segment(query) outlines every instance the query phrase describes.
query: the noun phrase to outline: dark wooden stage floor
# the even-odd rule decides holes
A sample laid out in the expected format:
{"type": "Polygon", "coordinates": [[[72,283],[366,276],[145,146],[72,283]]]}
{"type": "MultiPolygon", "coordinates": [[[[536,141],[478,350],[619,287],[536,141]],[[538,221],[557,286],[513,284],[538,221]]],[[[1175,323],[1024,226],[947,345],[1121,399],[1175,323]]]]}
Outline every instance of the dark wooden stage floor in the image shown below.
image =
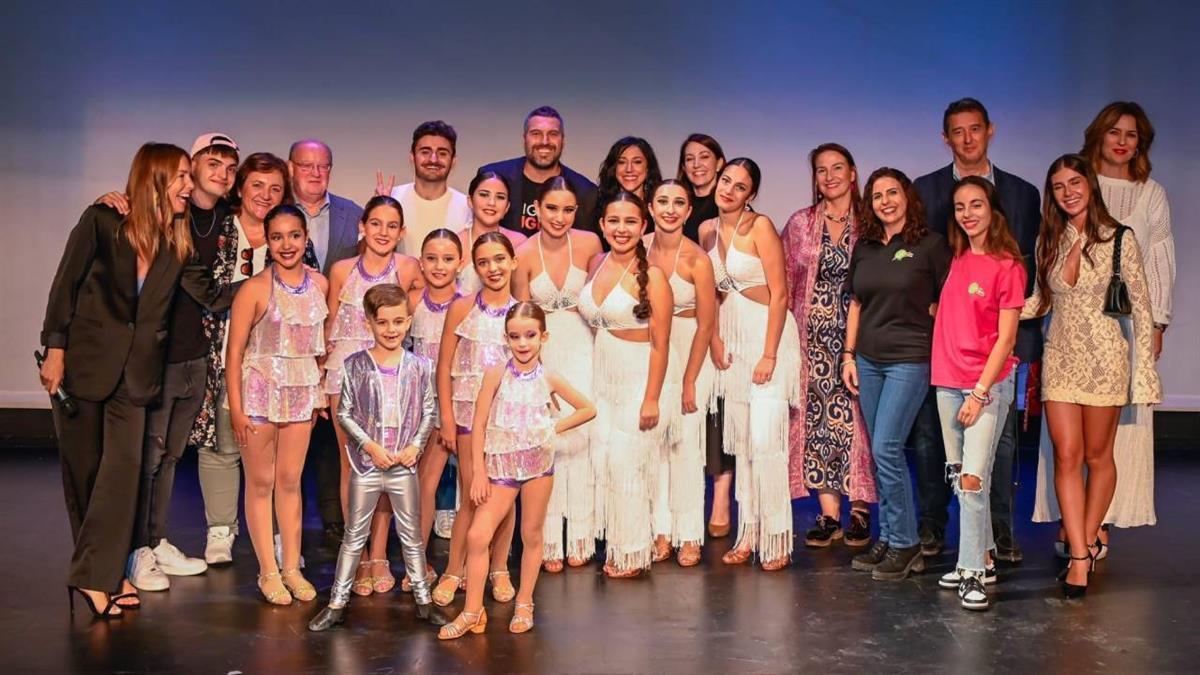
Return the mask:
{"type": "MultiPolygon", "coordinates": [[[[799,547],[793,568],[779,574],[722,566],[718,557],[731,545],[729,538],[707,544],[703,566],[689,570],[662,562],[646,580],[608,581],[593,567],[542,577],[536,596],[538,625],[529,635],[512,636],[505,630],[512,606],[489,607],[493,621],[486,634],[440,644],[433,630],[414,621],[412,596],[399,594],[353,599],[345,628],[320,635],[308,634],[304,625],[319,606],[313,602],[280,609],[264,604],[254,585],[255,567],[247,535],[238,537],[235,565],[190,578],[173,578],[170,592],[143,594],[145,608],[109,623],[92,621],[86,611],[69,615],[63,591],[69,537],[56,458],[52,450],[0,451],[0,551],[5,593],[0,621],[0,663],[4,673],[51,672],[305,673],[408,672],[688,672],[1077,672],[1082,673],[1197,672],[1200,547],[1194,533],[1200,518],[1200,455],[1192,448],[1158,453],[1158,527],[1115,532],[1111,557],[1101,564],[1086,600],[1065,602],[1054,579],[1058,566],[1050,551],[1055,528],[1029,524],[1033,463],[1028,455],[1021,462],[1027,483],[1020,492],[1019,538],[1027,553],[1024,565],[1002,567],[991,612],[969,613],[959,608],[955,593],[938,589],[936,577],[953,565],[953,553],[943,554],[931,572],[901,583],[874,582],[849,568],[850,551],[842,547],[816,552],[799,547]]],[[[203,553],[203,519],[193,458],[179,470],[170,539],[191,555],[203,553]]],[[[309,575],[326,599],[336,549],[324,541],[310,506],[304,547],[309,575]]],[[[815,500],[802,500],[794,508],[801,533],[814,516],[815,500]]],[[[447,543],[435,540],[436,566],[442,568],[447,543]]]]}

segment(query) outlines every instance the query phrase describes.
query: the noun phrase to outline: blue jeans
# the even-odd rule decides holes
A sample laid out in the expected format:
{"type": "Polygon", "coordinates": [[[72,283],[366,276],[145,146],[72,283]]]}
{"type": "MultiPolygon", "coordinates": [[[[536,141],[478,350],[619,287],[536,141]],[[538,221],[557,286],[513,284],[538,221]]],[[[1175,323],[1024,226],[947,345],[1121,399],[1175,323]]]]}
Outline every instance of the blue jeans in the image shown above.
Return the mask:
{"type": "Polygon", "coordinates": [[[994,547],[989,492],[997,449],[1015,392],[1014,376],[1011,372],[1006,378],[994,384],[991,390],[992,401],[984,407],[975,423],[966,428],[956,419],[964,401],[970,396],[970,390],[938,387],[937,400],[947,460],[945,476],[958,496],[960,509],[960,538],[958,568],[969,571],[981,572],[985,570],[986,552],[994,547]],[[962,487],[961,477],[964,473],[980,478],[980,490],[967,490],[962,487]]]}
{"type": "Polygon", "coordinates": [[[929,387],[930,363],[878,363],[859,354],[856,359],[859,382],[859,397],[869,436],[875,467],[880,519],[880,539],[894,548],[907,548],[918,544],[916,516],[911,480],[904,451],[904,444],[929,387]]]}

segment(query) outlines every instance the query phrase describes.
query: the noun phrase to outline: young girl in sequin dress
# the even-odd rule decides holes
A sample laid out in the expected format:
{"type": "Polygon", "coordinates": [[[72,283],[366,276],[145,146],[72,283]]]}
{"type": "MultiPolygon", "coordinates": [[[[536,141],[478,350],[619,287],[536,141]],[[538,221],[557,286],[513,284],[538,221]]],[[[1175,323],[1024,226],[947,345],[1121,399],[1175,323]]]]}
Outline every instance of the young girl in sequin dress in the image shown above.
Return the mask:
{"type": "MultiPolygon", "coordinates": [[[[424,289],[414,289],[409,292],[409,306],[413,308],[411,333],[414,352],[429,359],[436,369],[447,311],[453,302],[463,296],[457,288],[456,275],[462,256],[461,242],[456,234],[445,228],[439,228],[430,232],[423,240],[419,262],[424,282],[424,289]]],[[[420,485],[420,525],[423,540],[428,544],[435,518],[437,490],[444,470],[454,449],[443,444],[438,430],[442,423],[435,410],[434,431],[429,438],[421,458],[418,473],[420,485]]],[[[407,573],[401,588],[406,591],[412,586],[407,573]]],[[[436,575],[427,561],[426,567],[431,575],[436,575]]]]}
{"type": "MultiPolygon", "coordinates": [[[[578,198],[572,185],[561,176],[545,182],[535,202],[540,230],[518,249],[518,265],[512,281],[513,295],[519,300],[531,300],[545,312],[548,331],[551,336],[541,353],[545,365],[564,377],[585,396],[591,396],[593,332],[578,311],[579,293],[587,280],[587,262],[601,252],[600,240],[594,233],[573,229],[578,207],[578,198]]],[[[553,573],[562,572],[564,555],[569,566],[580,567],[595,554],[594,499],[594,479],[591,465],[589,436],[586,429],[577,429],[554,438],[556,478],[545,520],[544,545],[544,570],[553,573]]]]}
{"type": "MultiPolygon", "coordinates": [[[[485,234],[494,232],[502,234],[509,240],[514,249],[526,241],[526,236],[516,231],[499,226],[510,207],[509,197],[512,192],[506,178],[495,172],[489,171],[478,173],[471,181],[468,192],[470,205],[472,210],[472,220],[467,227],[458,233],[463,250],[471,250],[476,239],[485,234]]],[[[464,260],[460,269],[458,278],[460,291],[466,296],[480,291],[483,285],[472,261],[464,260]]]]}
{"type": "Polygon", "coordinates": [[[636,577],[651,567],[653,548],[652,506],[655,496],[660,447],[671,442],[680,418],[681,358],[672,355],[670,337],[673,309],[672,289],[661,270],[649,264],[642,236],[650,216],[644,202],[629,192],[619,192],[606,204],[600,205],[600,225],[611,251],[592,260],[592,276],[580,293],[579,310],[595,331],[593,380],[598,420],[592,427],[591,450],[596,487],[596,525],[598,538],[607,538],[605,574],[613,578],[636,577]]]}
{"type": "Polygon", "coordinates": [[[539,354],[548,337],[544,312],[535,303],[522,302],[510,307],[504,320],[505,338],[513,356],[504,364],[488,367],[482,379],[473,421],[478,432],[472,436],[472,464],[475,468],[469,496],[476,509],[468,535],[468,576],[466,600],[462,614],[439,631],[439,639],[455,639],[468,632],[483,633],[487,619],[483,606],[483,584],[489,561],[489,545],[502,521],[507,518],[519,494],[522,501],[522,553],[520,588],[509,632],[522,634],[533,628],[533,594],[542,561],[542,535],[555,472],[553,438],[591,420],[596,415],[594,405],[560,376],[542,367],[539,354]],[[557,416],[557,399],[562,399],[574,409],[570,415],[557,416]]]}
{"type": "Polygon", "coordinates": [[[298,570],[302,527],[302,505],[300,481],[316,410],[326,406],[318,358],[325,354],[324,325],[328,310],[325,300],[327,280],[301,263],[307,240],[307,222],[302,212],[292,205],[279,205],[271,210],[264,219],[269,252],[274,264],[245,282],[236,295],[231,312],[226,374],[231,423],[241,451],[246,480],[245,503],[246,520],[259,564],[258,587],[271,604],[290,604],[292,600],[311,601],[317,592],[298,570]],[[277,518],[282,547],[282,576],[275,560],[272,531],[272,513],[277,518]]]}
{"type": "MultiPolygon", "coordinates": [[[[365,205],[359,225],[362,247],[360,255],[336,263],[330,268],[326,331],[329,345],[325,365],[325,392],[329,397],[329,410],[337,410],[344,359],[351,354],[371,347],[374,342],[363,307],[363,296],[372,286],[385,283],[394,284],[407,291],[417,285],[419,270],[415,258],[394,252],[404,233],[403,211],[399,202],[387,196],[375,196],[365,205]]],[[[355,594],[363,596],[391,591],[395,583],[387,558],[387,537],[391,511],[385,493],[381,498],[372,522],[368,557],[360,563],[352,589],[355,594]]],[[[339,450],[341,499],[344,522],[348,516],[350,467],[346,452],[339,450]]],[[[345,449],[348,439],[342,425],[333,424],[339,449],[345,449]]]]}
{"type": "MultiPolygon", "coordinates": [[[[510,355],[504,336],[504,316],[515,302],[510,292],[510,279],[515,265],[514,250],[509,239],[499,232],[490,232],[475,239],[470,257],[484,286],[480,291],[454,301],[447,311],[438,358],[437,372],[437,388],[441,421],[440,434],[443,444],[455,452],[459,462],[459,491],[463,496],[469,491],[474,468],[470,451],[476,401],[485,369],[506,362],[510,355]]],[[[448,605],[464,580],[466,560],[466,538],[474,512],[474,505],[463,499],[452,529],[447,568],[434,591],[433,601],[441,606],[448,605]]],[[[492,548],[492,570],[488,576],[493,586],[493,597],[499,602],[508,602],[516,595],[507,566],[515,520],[515,508],[499,527],[492,548]]]]}
{"type": "Polygon", "coordinates": [[[672,358],[678,359],[682,378],[679,433],[672,443],[661,446],[657,463],[658,478],[653,514],[655,540],[653,562],[669,559],[673,548],[678,549],[677,560],[681,566],[690,567],[700,563],[700,550],[704,537],[705,466],[707,442],[707,413],[716,412],[715,369],[709,357],[709,347],[717,319],[717,300],[712,263],[700,246],[683,235],[683,229],[691,211],[691,194],[681,182],[671,179],[661,182],[652,192],[649,208],[656,225],[655,231],[644,238],[650,264],[662,270],[672,290],[673,312],[671,331],[672,358]]]}

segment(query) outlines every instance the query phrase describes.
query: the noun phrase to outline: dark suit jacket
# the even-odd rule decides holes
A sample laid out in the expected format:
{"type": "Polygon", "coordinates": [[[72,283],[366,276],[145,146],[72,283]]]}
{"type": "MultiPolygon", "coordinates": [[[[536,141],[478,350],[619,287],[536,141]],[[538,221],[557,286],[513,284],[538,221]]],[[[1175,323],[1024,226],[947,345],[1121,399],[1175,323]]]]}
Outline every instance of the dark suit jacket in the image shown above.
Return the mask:
{"type": "Polygon", "coordinates": [[[363,209],[351,200],[329,193],[330,204],[329,231],[329,241],[326,248],[326,258],[321,270],[327,278],[333,264],[341,260],[353,257],[358,254],[358,226],[362,215],[363,209]]]}
{"type": "Polygon", "coordinates": [[[137,288],[137,255],[121,232],[122,216],[108,206],[94,205],[87,209],[71,233],[50,290],[41,336],[42,346],[65,349],[65,385],[74,397],[90,401],[103,401],[115,391],[123,376],[133,404],[146,406],[160,395],[170,307],[180,284],[193,297],[212,312],[227,309],[232,296],[227,288],[222,293],[212,278],[211,271],[201,265],[184,265],[170,252],[164,239],[148,270],[140,294],[137,288]]]}
{"type": "MultiPolygon", "coordinates": [[[[523,169],[526,157],[519,157],[494,163],[480,167],[479,172],[493,171],[503,176],[508,182],[511,192],[509,197],[510,207],[501,225],[507,228],[522,231],[519,222],[521,205],[526,196],[522,194],[523,188],[523,169]]],[[[597,187],[591,180],[566,166],[560,164],[562,174],[578,192],[579,208],[574,224],[575,228],[600,234],[597,215],[595,215],[597,187]]]]}
{"type": "MultiPolygon", "coordinates": [[[[1036,259],[1036,244],[1041,222],[1039,191],[1025,180],[1001,170],[993,164],[994,177],[1002,208],[1023,257],[1027,273],[1026,297],[1033,293],[1036,259]]],[[[931,229],[945,236],[953,213],[953,191],[955,184],[952,164],[916,179],[915,185],[924,205],[927,222],[931,229]]],[[[1040,320],[1033,319],[1022,322],[1019,326],[1015,353],[1022,362],[1028,363],[1041,358],[1042,344],[1040,320]]]]}

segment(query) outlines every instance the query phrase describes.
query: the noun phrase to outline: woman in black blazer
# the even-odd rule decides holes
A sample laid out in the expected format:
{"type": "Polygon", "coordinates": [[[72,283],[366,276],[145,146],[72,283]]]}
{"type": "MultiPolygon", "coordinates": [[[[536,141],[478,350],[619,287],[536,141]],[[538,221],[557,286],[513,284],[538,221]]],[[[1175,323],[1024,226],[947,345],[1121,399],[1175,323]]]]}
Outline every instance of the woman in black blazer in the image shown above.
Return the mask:
{"type": "Polygon", "coordinates": [[[185,265],[193,252],[186,210],[193,185],[187,153],[172,144],[147,143],[135,154],[126,188],[132,204],[128,218],[103,205],[89,206],[70,235],[50,291],[41,338],[47,354],[40,373],[42,384],[52,396],[63,385],[77,401],[78,412],[69,418],[55,405],[53,415],[62,461],[66,504],[75,544],[67,583],[73,607],[74,592],[80,593],[97,616],[109,617],[139,606],[136,593],[124,577],[136,508],[146,407],[160,395],[169,312],[176,288],[181,284],[199,302],[217,312],[228,306],[229,293],[220,294],[202,267],[185,265]]]}

